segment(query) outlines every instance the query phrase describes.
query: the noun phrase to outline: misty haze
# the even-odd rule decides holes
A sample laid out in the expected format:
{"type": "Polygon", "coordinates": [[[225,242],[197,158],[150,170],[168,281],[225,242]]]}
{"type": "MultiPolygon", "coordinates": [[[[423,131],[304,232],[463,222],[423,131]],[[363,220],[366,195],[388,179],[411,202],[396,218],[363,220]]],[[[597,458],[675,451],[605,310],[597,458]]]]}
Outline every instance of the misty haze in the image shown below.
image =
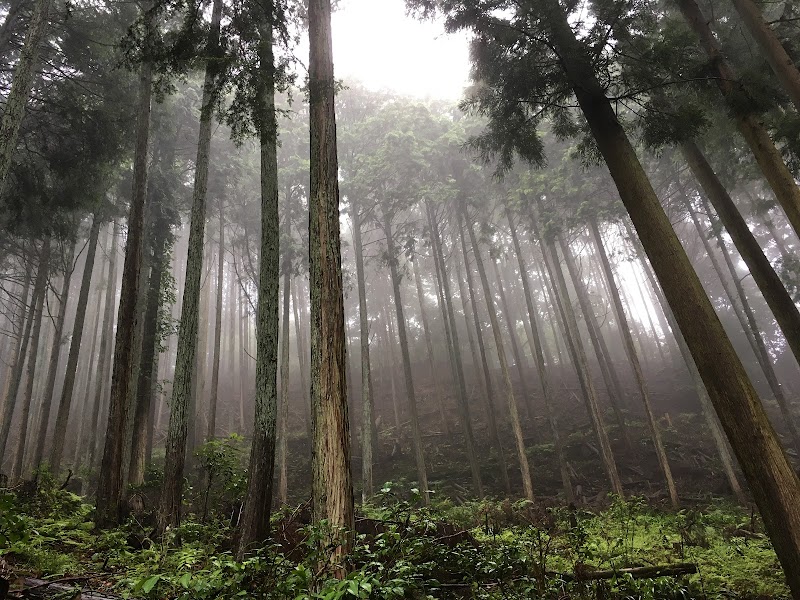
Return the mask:
{"type": "Polygon", "coordinates": [[[0,599],[419,599],[800,600],[800,14],[795,4],[742,0],[138,0],[0,0],[0,599]]]}

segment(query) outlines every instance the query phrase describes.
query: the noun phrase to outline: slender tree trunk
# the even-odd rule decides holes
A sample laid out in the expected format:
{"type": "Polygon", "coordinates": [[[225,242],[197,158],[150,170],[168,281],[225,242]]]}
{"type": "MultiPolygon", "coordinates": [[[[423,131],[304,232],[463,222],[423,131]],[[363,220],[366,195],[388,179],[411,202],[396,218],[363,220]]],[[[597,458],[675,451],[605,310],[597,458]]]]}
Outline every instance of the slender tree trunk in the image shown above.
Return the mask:
{"type": "MultiPolygon", "coordinates": [[[[621,432],[623,441],[628,449],[632,448],[629,432],[621,408],[619,400],[622,396],[622,391],[616,371],[610,361],[610,357],[595,318],[594,310],[589,299],[583,282],[579,276],[571,250],[558,234],[557,239],[571,280],[586,324],[592,346],[595,352],[607,390],[614,415],[621,432]]],[[[572,310],[571,305],[565,309],[572,310]]]]}
{"type": "Polygon", "coordinates": [[[709,21],[703,14],[695,0],[677,0],[678,5],[687,22],[698,37],[701,45],[710,59],[712,67],[718,76],[716,82],[731,112],[738,129],[748,144],[765,178],[770,185],[794,230],[800,235],[800,189],[767,131],[762,121],[753,108],[753,102],[748,96],[731,65],[726,60],[723,52],[710,27],[709,21]]]}
{"type": "Polygon", "coordinates": [[[98,362],[96,372],[93,378],[96,382],[95,396],[90,414],[91,418],[90,426],[86,429],[84,437],[81,441],[82,448],[87,449],[87,465],[92,469],[95,465],[97,452],[103,439],[99,434],[99,416],[109,381],[111,365],[111,347],[114,324],[114,309],[116,305],[116,295],[117,275],[116,271],[117,257],[117,240],[120,233],[118,221],[113,222],[111,246],[109,253],[109,263],[108,278],[98,362]]]}
{"type": "Polygon", "coordinates": [[[648,388],[634,344],[611,267],[596,220],[592,217],[589,221],[589,226],[606,280],[623,340],[625,350],[635,377],[644,408],[659,464],[663,473],[673,507],[678,508],[679,500],[677,491],[658,425],[653,412],[648,388]]]}
{"type": "MultiPolygon", "coordinates": [[[[310,0],[308,12],[310,48],[309,72],[311,184],[309,198],[309,248],[311,307],[311,391],[314,437],[312,453],[312,484],[313,514],[315,521],[326,519],[337,546],[330,558],[337,565],[343,555],[349,552],[353,542],[354,508],[350,468],[350,438],[348,427],[345,370],[345,339],[339,220],[338,160],[337,156],[334,101],[335,89],[332,54],[330,0],[310,0]]],[[[344,576],[344,566],[337,567],[337,576],[344,576]]]]}
{"type": "Polygon", "coordinates": [[[398,271],[398,261],[391,223],[392,217],[384,207],[383,214],[383,229],[386,236],[387,250],[396,316],[398,334],[401,352],[407,401],[409,407],[412,432],[412,438],[419,483],[423,504],[427,505],[430,501],[428,487],[427,472],[413,380],[406,330],[406,325],[400,289],[400,277],[398,271]]]}
{"type": "MultiPolygon", "coordinates": [[[[532,349],[536,363],[542,389],[546,413],[558,461],[565,501],[569,503],[574,502],[574,494],[571,482],[569,466],[565,456],[554,409],[555,400],[552,383],[545,361],[543,346],[539,332],[538,313],[534,304],[528,277],[528,270],[521,249],[516,228],[511,212],[506,208],[506,212],[513,244],[518,263],[520,276],[523,288],[532,336],[532,349]]],[[[552,358],[550,364],[552,368],[552,358]]]]}
{"type": "Polygon", "coordinates": [[[74,263],[75,245],[72,245],[64,258],[65,269],[63,276],[61,292],[59,296],[59,308],[55,323],[54,334],[50,354],[46,381],[41,399],[41,410],[39,416],[32,463],[34,469],[40,469],[44,458],[45,443],[49,427],[51,410],[54,402],[54,391],[62,347],[64,325],[65,325],[71,280],[74,269],[74,263]]]}
{"type": "Polygon", "coordinates": [[[397,445],[403,437],[402,423],[396,389],[395,378],[395,370],[396,360],[394,350],[396,337],[394,334],[393,324],[388,306],[384,306],[383,310],[386,338],[386,344],[389,352],[384,354],[388,357],[388,364],[384,364],[384,373],[388,371],[390,380],[391,397],[395,424],[395,438],[397,445]]]}
{"type": "Polygon", "coordinates": [[[102,220],[101,216],[95,212],[90,230],[81,284],[73,327],[73,331],[62,390],[57,412],[50,456],[50,467],[53,473],[57,475],[60,471],[66,432],[71,408],[80,351],[89,296],[99,234],[102,220]]]}
{"type": "MultiPolygon", "coordinates": [[[[298,302],[298,296],[295,284],[291,288],[293,315],[295,326],[295,332],[298,360],[301,384],[301,402],[303,415],[306,425],[308,441],[311,441],[311,426],[310,403],[308,395],[309,388],[307,374],[307,359],[305,337],[301,323],[300,309],[298,302]]],[[[373,437],[373,441],[377,441],[377,438],[373,437]]],[[[370,374],[370,387],[372,380],[370,374]]],[[[373,422],[373,434],[375,428],[373,422]]],[[[371,399],[375,397],[370,394],[371,399]]]]}
{"type": "Polygon", "coordinates": [[[272,11],[270,9],[264,20],[259,23],[260,40],[259,45],[260,77],[257,102],[260,124],[261,194],[261,239],[258,286],[255,415],[252,444],[248,473],[248,484],[239,529],[239,542],[238,553],[240,558],[252,549],[254,544],[263,541],[268,535],[272,500],[275,457],[277,406],[277,372],[279,315],[280,253],[277,148],[277,123],[275,109],[275,71],[273,49],[272,11]]]}
{"type": "Polygon", "coordinates": [[[15,68],[10,92],[7,98],[0,126],[0,195],[5,191],[7,180],[16,146],[19,132],[25,113],[25,107],[31,93],[40,52],[49,23],[49,14],[53,0],[35,0],[24,42],[15,68]]]}
{"type": "Polygon", "coordinates": [[[219,390],[222,332],[222,311],[224,284],[224,225],[225,227],[223,212],[222,201],[220,197],[219,218],[219,247],[218,252],[216,302],[215,309],[214,346],[212,362],[212,374],[206,440],[213,440],[216,435],[217,423],[217,409],[219,390]]]}
{"type": "MultiPolygon", "coordinates": [[[[371,369],[369,336],[370,338],[370,327],[367,303],[360,208],[357,200],[354,195],[351,199],[353,242],[356,264],[357,286],[359,305],[362,417],[361,435],[362,439],[362,503],[366,503],[374,494],[373,470],[374,458],[373,446],[375,442],[373,435],[375,426],[373,414],[374,410],[374,399],[371,369]]],[[[300,346],[300,329],[297,320],[297,311],[295,311],[296,335],[298,342],[298,357],[302,356],[303,352],[300,346]]],[[[423,313],[426,336],[427,336],[427,321],[423,313]]],[[[301,358],[299,367],[303,370],[303,362],[301,358]]],[[[303,386],[305,390],[305,380],[303,386]]]]}
{"type": "Polygon", "coordinates": [[[291,273],[292,267],[291,254],[291,222],[290,218],[291,204],[291,195],[288,189],[286,194],[284,236],[286,247],[284,251],[283,270],[283,301],[281,325],[280,388],[280,412],[278,421],[280,428],[278,439],[279,477],[278,497],[281,504],[285,506],[288,502],[288,439],[289,395],[290,373],[289,363],[290,357],[290,347],[289,334],[291,273]]]}
{"type": "Polygon", "coordinates": [[[44,241],[40,256],[36,280],[34,286],[34,311],[31,316],[33,323],[27,369],[27,380],[22,401],[20,417],[20,429],[18,433],[16,450],[12,467],[10,478],[12,484],[18,482],[21,477],[27,432],[34,386],[36,375],[37,359],[41,332],[45,298],[47,294],[47,282],[50,270],[51,241],[48,236],[44,241]]]}
{"type": "Polygon", "coordinates": [[[16,325],[17,336],[13,353],[14,363],[5,386],[5,391],[2,415],[0,415],[0,467],[6,457],[6,449],[20,385],[24,368],[25,358],[30,340],[36,301],[35,294],[30,299],[30,306],[28,298],[32,276],[32,258],[29,254],[25,254],[26,269],[25,282],[16,325]]]}
{"type": "Polygon", "coordinates": [[[137,323],[137,304],[144,232],[145,207],[147,196],[148,143],[149,139],[152,85],[152,64],[145,61],[140,68],[138,89],[137,130],[134,164],[132,197],[128,221],[128,231],[123,269],[122,285],[115,340],[108,421],[97,495],[97,524],[102,527],[114,526],[120,522],[123,479],[123,468],[126,424],[128,419],[129,390],[132,384],[134,355],[132,350],[137,323]]]}
{"type": "Polygon", "coordinates": [[[610,103],[596,77],[587,51],[576,38],[562,8],[556,0],[546,0],[544,15],[549,27],[552,41],[601,152],[673,310],[714,406],[746,476],[793,594],[800,598],[800,507],[797,502],[800,492],[800,480],[787,459],[761,403],[673,229],[610,103]],[[705,324],[702,328],[695,327],[698,322],[705,324]]]}
{"type": "Polygon", "coordinates": [[[237,298],[239,325],[239,395],[238,409],[239,430],[243,435],[246,430],[245,413],[245,383],[248,371],[247,366],[248,357],[245,352],[246,344],[246,329],[249,325],[247,317],[247,311],[241,290],[238,291],[237,298]]]}
{"type": "Polygon", "coordinates": [[[518,408],[511,381],[502,336],[490,287],[472,224],[467,219],[467,215],[459,215],[459,222],[463,217],[470,238],[476,265],[481,283],[493,334],[504,383],[505,390],[512,428],[514,435],[524,490],[527,499],[534,500],[534,494],[530,467],[521,426],[518,408]]]}
{"type": "MultiPolygon", "coordinates": [[[[168,528],[179,524],[189,420],[188,412],[192,373],[196,360],[200,285],[203,263],[203,252],[209,160],[211,141],[213,115],[216,96],[216,79],[218,66],[213,59],[206,63],[202,99],[194,184],[184,288],[177,345],[177,357],[170,404],[170,416],[167,435],[163,485],[157,513],[157,532],[162,533],[168,528]]],[[[214,0],[208,44],[209,55],[214,57],[218,53],[222,10],[222,0],[214,0]]]]}

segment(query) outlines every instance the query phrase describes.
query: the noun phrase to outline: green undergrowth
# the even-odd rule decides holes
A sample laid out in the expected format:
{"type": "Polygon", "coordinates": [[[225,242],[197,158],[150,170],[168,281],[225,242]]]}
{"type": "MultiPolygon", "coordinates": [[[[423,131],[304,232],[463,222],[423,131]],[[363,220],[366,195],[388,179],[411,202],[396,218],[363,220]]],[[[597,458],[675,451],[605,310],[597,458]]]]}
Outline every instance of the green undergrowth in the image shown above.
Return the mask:
{"type": "Polygon", "coordinates": [[[85,575],[87,584],[125,597],[199,599],[257,598],[262,599],[433,598],[654,599],[732,598],[760,600],[789,597],[778,563],[757,516],[723,502],[681,511],[665,511],[639,500],[613,500],[608,509],[598,513],[567,507],[547,507],[526,502],[486,501],[458,504],[443,500],[423,509],[416,490],[400,490],[388,483],[371,504],[360,508],[355,548],[349,558],[347,579],[337,580],[325,565],[325,526],[306,523],[307,507],[281,510],[274,518],[275,541],[241,563],[234,559],[231,549],[233,532],[228,521],[217,518],[202,523],[196,514],[188,514],[180,528],[156,541],[149,525],[133,518],[117,529],[99,532],[93,525],[93,508],[77,495],[44,486],[25,498],[0,490],[0,556],[15,575],[55,579],[85,575]],[[680,563],[696,563],[698,574],[635,580],[623,574],[605,581],[575,582],[574,575],[590,571],[680,563]]]}

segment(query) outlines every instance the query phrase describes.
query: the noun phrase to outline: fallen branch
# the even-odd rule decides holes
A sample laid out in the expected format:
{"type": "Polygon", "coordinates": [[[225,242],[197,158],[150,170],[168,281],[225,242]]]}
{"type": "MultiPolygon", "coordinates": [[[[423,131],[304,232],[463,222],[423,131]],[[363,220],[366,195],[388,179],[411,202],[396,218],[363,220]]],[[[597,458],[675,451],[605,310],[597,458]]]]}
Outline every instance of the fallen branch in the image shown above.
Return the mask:
{"type": "Polygon", "coordinates": [[[692,563],[676,563],[678,564],[656,566],[636,567],[590,571],[592,570],[576,569],[575,574],[549,573],[549,575],[558,576],[567,581],[587,581],[612,579],[620,576],[629,575],[635,579],[646,579],[669,576],[678,576],[698,573],[697,565],[692,563]]]}
{"type": "Polygon", "coordinates": [[[94,591],[85,591],[79,586],[66,584],[70,582],[84,582],[99,577],[93,576],[67,577],[51,581],[28,578],[23,579],[21,589],[12,589],[7,593],[22,598],[39,598],[44,599],[56,597],[68,597],[72,600],[121,600],[121,596],[94,591]],[[67,596],[70,592],[74,595],[67,596]]]}

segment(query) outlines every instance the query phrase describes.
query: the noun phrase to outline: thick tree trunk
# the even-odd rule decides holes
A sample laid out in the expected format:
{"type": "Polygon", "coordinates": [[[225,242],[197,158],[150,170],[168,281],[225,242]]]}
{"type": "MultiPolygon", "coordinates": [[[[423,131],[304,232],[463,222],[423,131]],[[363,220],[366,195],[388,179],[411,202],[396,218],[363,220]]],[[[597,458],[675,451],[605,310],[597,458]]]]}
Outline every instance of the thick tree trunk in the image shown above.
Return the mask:
{"type": "MultiPolygon", "coordinates": [[[[157,531],[162,534],[167,527],[177,526],[180,520],[180,511],[183,487],[183,477],[189,421],[188,411],[192,376],[196,360],[200,288],[203,259],[207,187],[213,116],[216,94],[216,75],[218,67],[212,59],[206,63],[201,108],[193,194],[183,296],[177,344],[177,356],[170,404],[170,415],[165,452],[164,480],[157,515],[157,531]]],[[[218,51],[222,10],[222,0],[214,0],[208,46],[209,56],[215,56],[218,51]]]]}
{"type": "Polygon", "coordinates": [[[466,228],[470,238],[476,265],[481,283],[489,317],[502,374],[513,433],[515,441],[525,495],[527,499],[534,500],[534,493],[530,466],[525,446],[517,404],[512,385],[500,328],[493,297],[480,253],[480,249],[473,228],[466,215],[459,215],[459,220],[463,219],[466,223],[466,228]]]}
{"type": "MultiPolygon", "coordinates": [[[[343,555],[349,552],[353,541],[354,507],[350,468],[350,439],[347,414],[344,312],[341,264],[338,175],[334,98],[335,94],[331,33],[331,0],[310,0],[308,12],[310,49],[309,73],[310,127],[310,161],[309,244],[311,319],[311,392],[314,438],[312,446],[312,485],[313,513],[315,521],[325,519],[331,528],[332,542],[337,545],[330,560],[338,565],[343,555]]],[[[345,568],[342,564],[337,570],[337,575],[343,576],[345,568]]]]}
{"type": "Polygon", "coordinates": [[[40,255],[33,295],[35,308],[32,314],[33,323],[29,353],[27,361],[27,379],[20,409],[20,428],[18,432],[17,443],[10,478],[11,483],[15,484],[21,478],[27,432],[36,373],[37,361],[42,325],[45,298],[47,294],[47,282],[50,270],[51,250],[51,242],[48,236],[44,241],[40,255]]]}
{"type": "Polygon", "coordinates": [[[709,21],[703,14],[695,0],[677,0],[678,5],[687,22],[697,36],[711,63],[712,69],[717,72],[716,82],[732,114],[738,129],[750,148],[765,178],[768,182],[796,233],[800,234],[800,190],[792,174],[787,167],[760,118],[752,107],[753,103],[748,97],[734,70],[727,61],[721,48],[710,27],[709,21]]]}
{"type": "Polygon", "coordinates": [[[75,379],[77,371],[84,326],[99,235],[102,220],[101,216],[95,212],[89,234],[83,273],[73,326],[73,331],[68,358],[66,364],[65,377],[58,407],[50,455],[50,469],[56,476],[60,471],[65,439],[75,385],[75,379]]]}
{"type": "Polygon", "coordinates": [[[158,338],[159,316],[162,295],[161,291],[164,271],[168,268],[166,256],[169,232],[169,224],[162,213],[154,219],[152,249],[148,289],[146,295],[144,321],[142,332],[142,352],[140,360],[132,437],[128,478],[130,484],[138,485],[144,482],[149,434],[154,426],[151,413],[153,403],[153,373],[156,368],[160,342],[158,338]]]}
{"type": "Polygon", "coordinates": [[[419,485],[423,503],[426,505],[430,503],[427,475],[421,430],[420,426],[407,337],[406,324],[400,289],[400,276],[398,272],[398,258],[392,231],[391,216],[384,207],[383,214],[383,229],[386,236],[386,242],[397,325],[397,330],[401,351],[401,357],[403,366],[406,395],[410,413],[413,445],[419,485]]]}
{"type": "Polygon", "coordinates": [[[212,362],[212,376],[208,412],[208,419],[205,440],[213,440],[216,435],[217,423],[217,410],[219,390],[222,332],[222,310],[224,286],[224,250],[225,246],[224,231],[225,226],[223,213],[222,198],[220,198],[219,217],[219,242],[216,281],[217,285],[215,307],[214,346],[212,362]]]}
{"type": "MultiPolygon", "coordinates": [[[[361,430],[362,452],[362,503],[366,503],[374,494],[373,472],[375,439],[373,435],[375,427],[374,418],[374,400],[370,356],[370,327],[367,303],[361,222],[361,216],[358,203],[354,195],[351,199],[351,212],[353,235],[353,243],[356,262],[356,272],[359,310],[361,377],[362,423],[361,430]]],[[[303,354],[300,344],[300,330],[295,311],[296,329],[298,344],[298,357],[303,354]]],[[[302,359],[299,364],[302,371],[303,367],[302,359]]],[[[427,323],[425,319],[426,334],[427,336],[427,323]]],[[[305,379],[302,384],[305,390],[305,379]]]]}
{"type": "MultiPolygon", "coordinates": [[[[554,409],[555,402],[551,377],[546,365],[538,320],[538,313],[534,304],[529,282],[527,266],[522,253],[515,224],[511,213],[506,206],[506,215],[508,220],[514,251],[516,255],[527,308],[532,337],[532,351],[534,355],[542,389],[546,413],[558,461],[565,501],[570,504],[575,500],[571,482],[569,465],[566,459],[554,409]]],[[[550,366],[553,367],[551,358],[550,366]]]]}
{"type": "Polygon", "coordinates": [[[636,380],[656,453],[673,507],[678,508],[679,500],[677,491],[658,425],[653,412],[648,388],[633,341],[627,319],[611,267],[596,220],[593,218],[589,220],[589,226],[610,293],[625,350],[636,380]]]}
{"type": "Polygon", "coordinates": [[[548,23],[553,43],[601,152],[672,308],[719,417],[742,467],[794,596],[800,597],[800,505],[796,502],[800,495],[800,481],[786,457],[756,393],[693,269],[631,145],[597,79],[585,48],[578,42],[561,7],[556,0],[547,0],[544,15],[548,23]],[[705,324],[701,329],[695,325],[699,322],[705,324]]]}
{"type": "Polygon", "coordinates": [[[54,403],[54,392],[62,348],[63,332],[66,319],[71,280],[74,269],[74,263],[75,245],[71,245],[64,258],[64,269],[61,292],[59,296],[59,307],[54,327],[54,333],[44,390],[41,397],[41,410],[39,416],[32,463],[34,469],[40,468],[44,459],[45,443],[48,437],[51,409],[54,403]]]}
{"type": "Polygon", "coordinates": [[[145,208],[147,197],[148,143],[149,139],[152,86],[152,64],[145,61],[140,68],[138,88],[137,131],[134,164],[132,197],[128,219],[128,232],[122,274],[122,284],[115,341],[108,420],[98,487],[96,509],[98,527],[116,526],[121,520],[121,503],[123,492],[123,468],[126,426],[128,419],[129,391],[132,384],[134,355],[133,350],[137,319],[137,305],[144,232],[145,208]]]}
{"type": "Polygon", "coordinates": [[[0,127],[0,195],[5,189],[19,132],[25,113],[25,107],[31,92],[41,47],[49,24],[49,14],[53,0],[35,0],[24,43],[15,68],[10,92],[6,101],[0,127]]]}
{"type": "Polygon", "coordinates": [[[32,277],[32,258],[29,254],[25,254],[26,269],[25,282],[15,329],[17,334],[13,352],[14,363],[5,386],[3,409],[0,419],[0,468],[6,457],[6,449],[11,427],[12,420],[24,368],[25,358],[31,334],[36,299],[34,295],[29,299],[30,286],[32,277]]]}

